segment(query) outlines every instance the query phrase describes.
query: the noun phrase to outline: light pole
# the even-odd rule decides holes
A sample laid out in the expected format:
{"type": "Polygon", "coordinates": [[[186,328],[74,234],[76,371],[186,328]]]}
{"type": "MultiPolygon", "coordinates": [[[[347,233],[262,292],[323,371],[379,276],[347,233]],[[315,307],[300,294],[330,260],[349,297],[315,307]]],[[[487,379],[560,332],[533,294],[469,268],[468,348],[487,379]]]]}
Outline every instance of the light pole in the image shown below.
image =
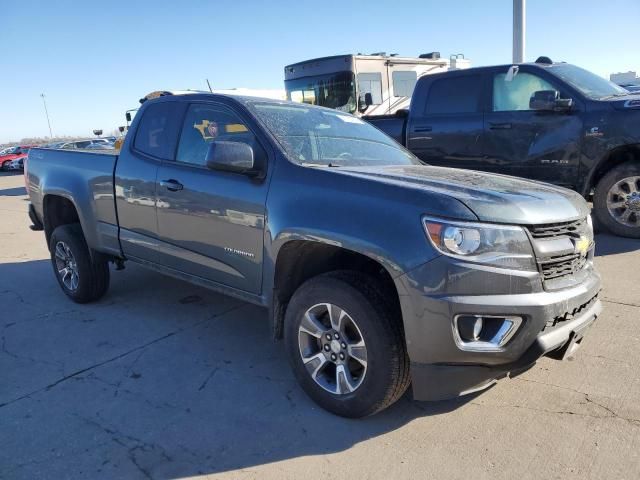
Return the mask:
{"type": "Polygon", "coordinates": [[[41,93],[40,96],[42,97],[45,111],[45,114],[47,119],[50,136],[50,139],[54,137],[53,136],[50,122],[44,93],[41,93]]]}
{"type": "Polygon", "coordinates": [[[513,0],[513,63],[523,63],[525,54],[526,15],[526,0],[513,0]]]}

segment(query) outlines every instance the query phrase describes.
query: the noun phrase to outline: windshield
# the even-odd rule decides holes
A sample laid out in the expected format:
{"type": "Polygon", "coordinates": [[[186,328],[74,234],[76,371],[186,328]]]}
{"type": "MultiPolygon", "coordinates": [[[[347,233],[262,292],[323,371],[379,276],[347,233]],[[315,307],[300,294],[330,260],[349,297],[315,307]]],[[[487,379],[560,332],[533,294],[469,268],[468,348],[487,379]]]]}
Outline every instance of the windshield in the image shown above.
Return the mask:
{"type": "Polygon", "coordinates": [[[322,106],[351,113],[355,112],[356,108],[356,98],[354,76],[353,72],[347,71],[331,74],[306,77],[299,79],[285,81],[285,88],[287,92],[287,98],[292,101],[296,102],[322,106]]]}
{"type": "Polygon", "coordinates": [[[573,65],[567,64],[556,64],[551,67],[550,71],[555,75],[571,85],[587,97],[591,99],[600,99],[613,96],[618,96],[627,95],[629,92],[623,88],[593,73],[573,65]]]}
{"type": "Polygon", "coordinates": [[[309,107],[278,103],[251,103],[250,107],[267,128],[277,139],[291,160],[300,164],[331,167],[348,166],[397,165],[422,164],[418,159],[376,128],[354,116],[321,108],[309,107]]]}

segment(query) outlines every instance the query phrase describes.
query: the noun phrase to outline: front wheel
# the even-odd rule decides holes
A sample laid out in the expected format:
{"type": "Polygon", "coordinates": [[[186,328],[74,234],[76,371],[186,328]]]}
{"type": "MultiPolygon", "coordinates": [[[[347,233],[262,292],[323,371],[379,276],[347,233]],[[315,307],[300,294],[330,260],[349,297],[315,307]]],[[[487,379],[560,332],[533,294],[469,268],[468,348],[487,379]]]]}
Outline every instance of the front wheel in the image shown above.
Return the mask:
{"type": "Polygon", "coordinates": [[[2,170],[4,171],[8,171],[10,166],[11,161],[6,161],[2,163],[2,170]]]}
{"type": "Polygon", "coordinates": [[[76,224],[58,226],[51,235],[49,247],[53,269],[57,280],[65,294],[75,302],[80,303],[85,303],[97,300],[105,294],[108,288],[110,279],[108,262],[98,254],[92,258],[82,232],[80,225],[76,224]]]}
{"type": "Polygon", "coordinates": [[[597,185],[594,198],[594,212],[599,222],[616,235],[633,238],[640,238],[640,164],[630,162],[615,167],[604,176],[597,185]]]}
{"type": "Polygon", "coordinates": [[[341,416],[356,418],[371,415],[384,409],[399,399],[410,385],[409,364],[400,318],[372,279],[356,272],[332,272],[308,280],[294,294],[287,308],[285,319],[285,342],[290,362],[297,379],[307,394],[324,409],[341,416]]]}

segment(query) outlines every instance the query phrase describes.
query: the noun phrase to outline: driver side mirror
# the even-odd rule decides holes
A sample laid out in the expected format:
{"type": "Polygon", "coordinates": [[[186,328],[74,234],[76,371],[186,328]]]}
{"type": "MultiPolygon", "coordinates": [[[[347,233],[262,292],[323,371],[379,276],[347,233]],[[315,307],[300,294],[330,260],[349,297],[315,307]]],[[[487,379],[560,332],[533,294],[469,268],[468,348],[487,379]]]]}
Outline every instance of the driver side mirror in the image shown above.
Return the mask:
{"type": "Polygon", "coordinates": [[[364,94],[361,93],[359,96],[358,103],[358,112],[363,113],[367,108],[373,104],[372,93],[368,92],[364,94]]]}
{"type": "Polygon", "coordinates": [[[542,111],[546,111],[565,112],[570,110],[573,103],[572,99],[566,99],[560,98],[560,92],[553,90],[542,90],[534,92],[530,99],[529,106],[531,110],[542,111]]]}
{"type": "Polygon", "coordinates": [[[240,142],[218,141],[213,141],[209,146],[206,158],[206,167],[212,170],[244,174],[250,176],[260,176],[260,171],[254,169],[254,152],[251,146],[240,142]]]}

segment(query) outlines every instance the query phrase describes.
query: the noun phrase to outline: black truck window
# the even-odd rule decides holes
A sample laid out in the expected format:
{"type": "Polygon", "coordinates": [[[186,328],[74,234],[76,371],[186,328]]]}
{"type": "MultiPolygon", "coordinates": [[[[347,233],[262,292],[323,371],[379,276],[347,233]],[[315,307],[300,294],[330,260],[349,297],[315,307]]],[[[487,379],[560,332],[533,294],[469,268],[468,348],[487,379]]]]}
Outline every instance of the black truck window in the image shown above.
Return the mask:
{"type": "Polygon", "coordinates": [[[234,112],[222,106],[192,104],[188,110],[182,128],[176,160],[182,162],[200,166],[204,166],[209,146],[213,141],[226,141],[246,143],[253,148],[256,153],[260,150],[254,135],[234,112]]]}
{"type": "Polygon", "coordinates": [[[501,73],[494,76],[493,83],[493,111],[513,111],[530,110],[529,103],[531,97],[535,91],[546,90],[556,90],[553,86],[538,76],[524,72],[516,74],[510,81],[505,73],[501,73]]]}
{"type": "Polygon", "coordinates": [[[134,148],[143,153],[161,159],[168,160],[172,160],[174,155],[179,127],[184,106],[178,102],[161,102],[155,104],[149,105],[145,110],[138,127],[134,143],[134,148]]]}
{"type": "Polygon", "coordinates": [[[481,92],[481,75],[468,75],[458,77],[438,79],[434,81],[430,89],[425,109],[425,114],[445,114],[474,113],[479,111],[481,92]]]}

